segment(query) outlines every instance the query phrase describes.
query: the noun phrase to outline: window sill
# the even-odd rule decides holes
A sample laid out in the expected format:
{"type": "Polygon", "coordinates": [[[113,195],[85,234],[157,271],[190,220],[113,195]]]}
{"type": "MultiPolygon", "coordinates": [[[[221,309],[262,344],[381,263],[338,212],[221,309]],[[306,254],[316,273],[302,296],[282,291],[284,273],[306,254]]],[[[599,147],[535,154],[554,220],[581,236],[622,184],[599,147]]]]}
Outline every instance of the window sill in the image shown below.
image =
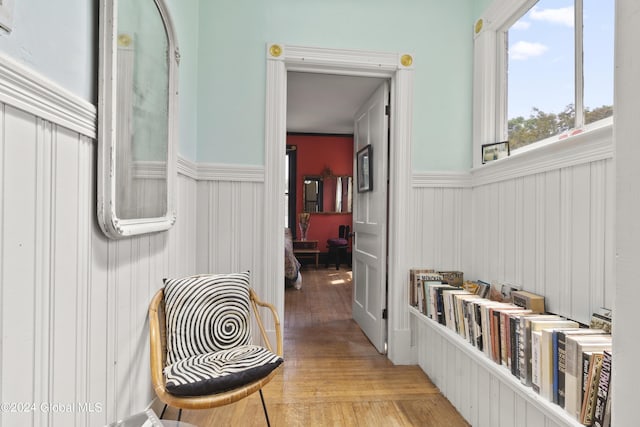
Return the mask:
{"type": "Polygon", "coordinates": [[[613,127],[612,120],[603,125],[595,126],[575,135],[562,138],[554,137],[549,139],[518,150],[509,157],[481,165],[471,170],[472,180],[472,187],[479,186],[530,175],[601,160],[613,158],[614,153],[613,142],[613,127]]]}

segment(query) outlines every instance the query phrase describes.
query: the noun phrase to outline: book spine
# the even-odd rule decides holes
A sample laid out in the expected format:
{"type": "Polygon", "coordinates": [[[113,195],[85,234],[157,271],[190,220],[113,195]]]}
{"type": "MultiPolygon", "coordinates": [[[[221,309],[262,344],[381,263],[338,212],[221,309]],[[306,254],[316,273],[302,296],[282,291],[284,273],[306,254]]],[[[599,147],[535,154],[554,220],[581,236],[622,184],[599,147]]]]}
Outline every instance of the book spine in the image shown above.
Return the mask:
{"type": "Polygon", "coordinates": [[[579,407],[577,407],[576,418],[580,423],[584,416],[584,402],[589,375],[589,371],[592,357],[592,353],[588,352],[583,352],[581,356],[580,363],[581,361],[580,370],[580,384],[579,403],[579,407]]]}
{"type": "Polygon", "coordinates": [[[565,338],[565,355],[566,359],[565,378],[565,396],[564,409],[574,417],[576,413],[578,388],[579,387],[578,372],[578,366],[579,362],[577,352],[577,343],[573,340],[567,339],[565,338]]]}
{"type": "Polygon", "coordinates": [[[521,329],[520,340],[520,346],[521,348],[519,356],[520,368],[520,378],[522,383],[527,386],[531,386],[531,367],[530,334],[530,325],[527,321],[527,319],[524,315],[521,319],[520,331],[521,329]]]}
{"type": "Polygon", "coordinates": [[[510,366],[512,375],[513,375],[519,378],[519,335],[520,319],[515,316],[509,318],[510,324],[510,366]]]}
{"type": "Polygon", "coordinates": [[[475,346],[481,351],[483,351],[483,344],[482,323],[482,319],[481,314],[482,306],[479,304],[474,304],[474,318],[475,322],[474,326],[475,330],[475,346]]]}
{"type": "Polygon", "coordinates": [[[596,354],[591,363],[587,387],[585,389],[585,394],[583,402],[583,406],[581,416],[581,422],[585,425],[589,426],[593,424],[595,410],[595,406],[597,398],[597,392],[601,371],[603,359],[603,354],[596,354]]]}
{"type": "Polygon", "coordinates": [[[499,311],[492,311],[491,322],[492,352],[492,359],[495,363],[500,364],[500,359],[501,355],[500,348],[500,332],[499,311]]]}
{"type": "Polygon", "coordinates": [[[436,300],[437,306],[437,319],[438,323],[445,325],[445,320],[444,303],[443,288],[437,288],[437,302],[436,300]]]}
{"type": "Polygon", "coordinates": [[[552,347],[551,342],[552,330],[541,330],[540,349],[540,383],[541,395],[546,399],[550,401],[552,400],[552,368],[553,364],[552,359],[552,347]]]}
{"type": "Polygon", "coordinates": [[[508,367],[507,353],[508,347],[508,335],[507,324],[506,319],[509,313],[503,312],[499,313],[500,331],[500,356],[499,363],[503,365],[508,367]]]}
{"type": "Polygon", "coordinates": [[[603,357],[600,375],[600,379],[598,385],[594,412],[593,425],[597,427],[604,427],[606,405],[608,396],[611,376],[611,365],[612,361],[610,352],[605,351],[603,357]]]}
{"type": "Polygon", "coordinates": [[[554,331],[552,335],[552,354],[553,358],[552,377],[553,390],[552,395],[552,401],[557,404],[559,400],[559,381],[558,366],[559,362],[558,353],[558,332],[554,331]]]}
{"type": "Polygon", "coordinates": [[[531,384],[533,389],[536,393],[540,393],[541,378],[540,377],[540,345],[541,331],[532,331],[531,336],[531,375],[531,384]]]}
{"type": "Polygon", "coordinates": [[[565,384],[566,362],[566,353],[565,346],[566,338],[565,334],[561,330],[557,334],[557,349],[558,371],[558,375],[557,379],[558,385],[558,400],[557,402],[560,407],[564,408],[565,404],[565,384]]]}

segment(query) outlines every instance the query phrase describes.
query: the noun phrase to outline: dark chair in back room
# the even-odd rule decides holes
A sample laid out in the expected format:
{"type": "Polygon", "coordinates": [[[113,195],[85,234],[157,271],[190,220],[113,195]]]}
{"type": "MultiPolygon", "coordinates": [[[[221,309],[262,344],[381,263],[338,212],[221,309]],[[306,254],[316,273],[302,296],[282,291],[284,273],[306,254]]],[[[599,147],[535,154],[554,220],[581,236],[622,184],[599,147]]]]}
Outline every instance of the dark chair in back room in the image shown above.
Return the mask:
{"type": "Polygon", "coordinates": [[[347,252],[349,243],[348,240],[350,236],[350,225],[340,225],[338,230],[339,230],[337,238],[331,238],[327,240],[328,253],[325,266],[328,268],[332,256],[335,256],[336,270],[338,270],[342,259],[344,259],[347,263],[347,252]]]}

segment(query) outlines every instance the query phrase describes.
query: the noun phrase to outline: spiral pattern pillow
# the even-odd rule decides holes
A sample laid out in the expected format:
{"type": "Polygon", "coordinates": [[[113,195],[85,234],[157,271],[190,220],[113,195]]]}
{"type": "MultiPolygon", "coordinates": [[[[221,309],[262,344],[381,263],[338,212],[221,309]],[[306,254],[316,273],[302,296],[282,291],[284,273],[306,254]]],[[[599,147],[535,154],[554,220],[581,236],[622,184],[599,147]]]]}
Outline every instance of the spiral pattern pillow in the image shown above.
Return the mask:
{"type": "Polygon", "coordinates": [[[188,277],[177,279],[165,279],[165,288],[164,292],[166,317],[167,345],[167,364],[171,364],[187,358],[246,345],[251,342],[250,323],[250,304],[249,291],[250,275],[248,271],[243,273],[221,274],[188,277]]]}

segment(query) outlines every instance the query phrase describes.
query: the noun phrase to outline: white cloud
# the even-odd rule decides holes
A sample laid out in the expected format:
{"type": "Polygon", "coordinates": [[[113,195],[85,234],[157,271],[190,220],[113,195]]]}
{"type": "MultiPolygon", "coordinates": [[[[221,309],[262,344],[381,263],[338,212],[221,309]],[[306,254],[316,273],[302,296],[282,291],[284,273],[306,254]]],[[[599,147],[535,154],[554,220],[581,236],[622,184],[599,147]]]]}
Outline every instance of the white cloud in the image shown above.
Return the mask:
{"type": "Polygon", "coordinates": [[[526,21],[517,21],[516,23],[512,25],[510,29],[519,30],[527,30],[531,25],[531,23],[526,21]]]}
{"type": "Polygon", "coordinates": [[[548,49],[548,47],[540,43],[535,43],[520,41],[512,45],[509,50],[509,55],[510,59],[517,60],[526,60],[532,57],[543,55],[548,49]]]}
{"type": "Polygon", "coordinates": [[[572,28],[574,27],[574,10],[573,6],[555,9],[539,9],[536,7],[532,8],[530,15],[531,19],[541,21],[563,25],[572,28]]]}

